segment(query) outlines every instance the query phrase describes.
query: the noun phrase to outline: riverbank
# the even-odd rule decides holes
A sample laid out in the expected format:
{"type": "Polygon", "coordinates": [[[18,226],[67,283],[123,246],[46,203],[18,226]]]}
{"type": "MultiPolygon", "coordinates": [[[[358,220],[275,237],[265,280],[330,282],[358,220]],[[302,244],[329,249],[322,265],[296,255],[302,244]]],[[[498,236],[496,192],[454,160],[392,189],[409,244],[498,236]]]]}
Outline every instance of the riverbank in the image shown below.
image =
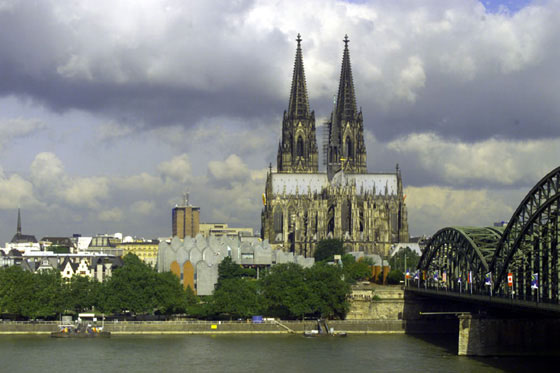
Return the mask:
{"type": "MultiPolygon", "coordinates": [[[[106,322],[103,329],[110,332],[114,335],[152,335],[165,334],[169,335],[182,334],[298,334],[316,328],[316,322],[312,320],[307,321],[286,321],[277,320],[257,323],[233,321],[132,321],[106,322]]],[[[458,332],[456,321],[440,322],[435,323],[430,321],[414,320],[334,320],[328,322],[329,327],[337,331],[345,331],[350,334],[445,334],[458,332]]],[[[58,330],[58,322],[1,322],[0,327],[0,335],[19,335],[24,334],[33,335],[50,334],[50,332],[58,330]]]]}

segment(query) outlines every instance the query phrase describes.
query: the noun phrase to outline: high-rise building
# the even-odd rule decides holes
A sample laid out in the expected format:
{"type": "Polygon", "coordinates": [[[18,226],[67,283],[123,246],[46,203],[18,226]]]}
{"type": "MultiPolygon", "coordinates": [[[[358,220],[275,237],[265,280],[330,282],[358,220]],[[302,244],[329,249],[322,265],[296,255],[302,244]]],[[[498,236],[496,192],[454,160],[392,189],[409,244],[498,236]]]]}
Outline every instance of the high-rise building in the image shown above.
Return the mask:
{"type": "Polygon", "coordinates": [[[172,236],[176,236],[183,239],[187,236],[194,237],[199,233],[200,215],[200,208],[190,205],[188,199],[188,194],[185,194],[182,205],[176,205],[172,211],[172,236]]]}
{"type": "Polygon", "coordinates": [[[363,130],[363,114],[357,107],[348,45],[350,40],[345,36],[341,72],[337,98],[327,126],[328,135],[323,145],[326,172],[319,172],[314,111],[310,111],[306,85],[301,44],[302,40],[298,33],[296,54],[288,110],[284,112],[282,126],[282,137],[278,148],[277,171],[273,172],[271,167],[267,177],[263,203],[261,235],[271,243],[273,247],[311,257],[319,240],[329,238],[340,238],[350,250],[387,255],[392,243],[408,241],[407,213],[401,175],[398,163],[394,173],[368,173],[366,151],[363,130]]]}

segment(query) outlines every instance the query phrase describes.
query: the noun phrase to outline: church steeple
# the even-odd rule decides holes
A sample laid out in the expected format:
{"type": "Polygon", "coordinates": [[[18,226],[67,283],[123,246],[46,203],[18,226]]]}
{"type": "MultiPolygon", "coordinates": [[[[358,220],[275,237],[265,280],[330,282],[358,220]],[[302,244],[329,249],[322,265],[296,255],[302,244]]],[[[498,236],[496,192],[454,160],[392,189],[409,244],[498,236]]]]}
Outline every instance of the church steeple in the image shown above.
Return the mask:
{"type": "Polygon", "coordinates": [[[318,172],[318,150],[316,142],[315,129],[315,116],[313,111],[310,112],[303,61],[301,45],[302,40],[299,33],[296,40],[297,45],[288,110],[284,112],[282,127],[282,139],[279,148],[277,158],[277,166],[278,172],[306,173],[318,172]]]}
{"type": "Polygon", "coordinates": [[[21,235],[22,230],[21,225],[21,217],[20,208],[18,208],[18,212],[17,225],[17,234],[20,235],[21,235]]]}
{"type": "Polygon", "coordinates": [[[350,120],[355,119],[357,115],[355,94],[348,45],[349,40],[346,34],[343,41],[345,45],[343,55],[340,79],[336,105],[336,115],[342,120],[350,120]]]}
{"type": "Polygon", "coordinates": [[[360,109],[359,113],[357,107],[348,46],[349,40],[347,34],[343,41],[345,45],[344,47],[340,79],[338,93],[335,105],[329,123],[329,139],[327,159],[327,170],[330,179],[338,170],[342,169],[347,173],[366,173],[367,171],[365,143],[363,137],[363,117],[360,109]]]}
{"type": "Polygon", "coordinates": [[[291,90],[288,111],[288,116],[290,119],[301,118],[307,118],[309,115],[309,104],[308,100],[305,75],[302,56],[301,43],[302,39],[299,33],[296,40],[297,42],[297,46],[293,74],[291,90]]]}

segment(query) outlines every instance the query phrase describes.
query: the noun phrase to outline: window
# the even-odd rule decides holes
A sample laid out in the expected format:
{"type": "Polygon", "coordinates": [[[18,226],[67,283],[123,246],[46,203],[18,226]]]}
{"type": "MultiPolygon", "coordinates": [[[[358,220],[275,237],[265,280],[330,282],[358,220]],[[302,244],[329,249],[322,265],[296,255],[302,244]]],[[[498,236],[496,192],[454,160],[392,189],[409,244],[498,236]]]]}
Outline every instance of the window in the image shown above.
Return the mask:
{"type": "Polygon", "coordinates": [[[304,147],[303,140],[301,136],[299,136],[297,142],[297,156],[304,156],[304,147]]]}

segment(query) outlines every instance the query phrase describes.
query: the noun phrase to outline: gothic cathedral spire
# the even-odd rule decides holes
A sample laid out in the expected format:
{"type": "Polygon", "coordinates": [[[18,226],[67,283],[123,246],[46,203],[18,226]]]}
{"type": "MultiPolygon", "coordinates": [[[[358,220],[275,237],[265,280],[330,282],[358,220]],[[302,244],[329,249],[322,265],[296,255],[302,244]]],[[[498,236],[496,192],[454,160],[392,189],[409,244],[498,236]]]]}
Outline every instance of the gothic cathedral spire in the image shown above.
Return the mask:
{"type": "Polygon", "coordinates": [[[329,135],[328,158],[327,170],[330,177],[342,168],[347,173],[367,173],[367,159],[365,146],[363,136],[363,118],[361,110],[358,112],[357,107],[348,46],[349,40],[347,34],[343,40],[345,45],[344,49],[338,93],[335,105],[329,124],[329,135]]]}
{"type": "Polygon", "coordinates": [[[301,43],[302,39],[298,33],[296,54],[288,110],[284,112],[282,130],[282,139],[278,149],[277,164],[278,172],[305,173],[313,173],[318,171],[318,153],[315,130],[315,116],[313,111],[310,111],[303,62],[301,43]]]}

